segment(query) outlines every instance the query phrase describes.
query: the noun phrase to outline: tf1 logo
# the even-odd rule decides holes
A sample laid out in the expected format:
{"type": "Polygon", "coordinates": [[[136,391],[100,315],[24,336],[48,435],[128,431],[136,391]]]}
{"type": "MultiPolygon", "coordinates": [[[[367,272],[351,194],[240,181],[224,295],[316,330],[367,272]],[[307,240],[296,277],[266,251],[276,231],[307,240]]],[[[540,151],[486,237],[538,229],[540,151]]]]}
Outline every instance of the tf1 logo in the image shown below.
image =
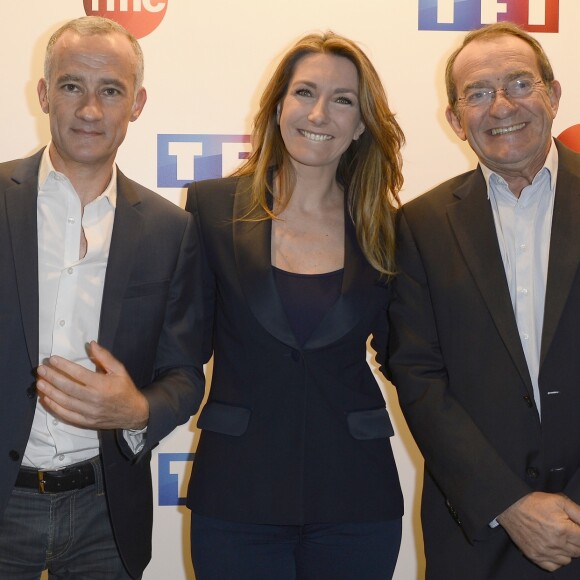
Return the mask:
{"type": "Polygon", "coordinates": [[[165,506],[186,505],[187,486],[190,478],[195,453],[158,453],[158,497],[160,506],[165,506]]]}
{"type": "Polygon", "coordinates": [[[526,30],[532,32],[558,32],[559,22],[559,0],[419,0],[419,30],[455,30],[466,31],[476,29],[482,26],[500,21],[511,21],[521,26],[526,30]]]}
{"type": "Polygon", "coordinates": [[[165,16],[168,0],[83,0],[83,3],[86,15],[90,16],[94,15],[108,18],[117,22],[123,26],[137,38],[142,38],[152,32],[161,22],[165,16]]]}
{"type": "Polygon", "coordinates": [[[239,166],[242,160],[247,159],[250,151],[250,135],[219,135],[199,134],[195,135],[173,134],[158,134],[158,170],[157,187],[182,187],[191,182],[225,176],[239,166]]]}

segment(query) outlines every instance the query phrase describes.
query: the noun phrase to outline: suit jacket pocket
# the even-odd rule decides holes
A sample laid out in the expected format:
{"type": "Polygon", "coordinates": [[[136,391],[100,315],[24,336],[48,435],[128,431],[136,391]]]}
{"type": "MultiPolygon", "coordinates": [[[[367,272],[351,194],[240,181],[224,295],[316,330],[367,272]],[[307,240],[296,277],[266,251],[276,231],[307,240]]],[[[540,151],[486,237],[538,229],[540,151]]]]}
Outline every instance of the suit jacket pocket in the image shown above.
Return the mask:
{"type": "Polygon", "coordinates": [[[239,407],[217,402],[208,402],[204,407],[197,422],[197,426],[202,429],[232,436],[239,436],[245,433],[250,419],[251,412],[248,408],[239,407]]]}
{"type": "Polygon", "coordinates": [[[160,280],[162,281],[148,282],[128,285],[124,298],[131,298],[166,293],[169,287],[170,280],[160,280]]]}
{"type": "Polygon", "coordinates": [[[360,411],[354,411],[347,414],[347,421],[350,432],[353,437],[358,440],[366,440],[384,438],[393,436],[394,432],[387,409],[384,407],[380,408],[360,411]]]}

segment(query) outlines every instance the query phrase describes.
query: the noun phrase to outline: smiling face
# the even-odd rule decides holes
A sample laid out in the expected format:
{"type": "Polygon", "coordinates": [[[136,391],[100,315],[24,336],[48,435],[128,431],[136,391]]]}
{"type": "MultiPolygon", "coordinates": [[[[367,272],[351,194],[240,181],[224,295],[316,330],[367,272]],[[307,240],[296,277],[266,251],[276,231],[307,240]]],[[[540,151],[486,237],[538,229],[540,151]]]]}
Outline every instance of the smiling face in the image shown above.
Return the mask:
{"type": "MultiPolygon", "coordinates": [[[[491,103],[484,106],[469,107],[460,100],[455,109],[448,108],[446,113],[447,119],[455,132],[462,140],[467,140],[481,162],[507,180],[523,177],[530,181],[543,165],[551,144],[551,126],[557,112],[561,90],[558,81],[553,81],[550,88],[539,82],[529,96],[521,99],[512,99],[499,90],[491,103]]],[[[476,40],[467,45],[458,55],[453,68],[453,75],[460,99],[472,88],[491,89],[501,89],[516,78],[539,80],[541,76],[536,55],[531,47],[522,39],[509,35],[483,40],[476,40]]]]}
{"type": "Polygon", "coordinates": [[[330,54],[310,54],[301,58],[296,64],[285,95],[279,106],[279,124],[283,141],[294,166],[298,170],[305,167],[322,167],[335,173],[341,156],[346,151],[353,139],[357,139],[365,129],[361,119],[358,95],[358,75],[355,65],[347,58],[330,54]]]}
{"type": "Polygon", "coordinates": [[[118,148],[124,139],[129,122],[138,118],[146,100],[145,90],[141,88],[135,92],[135,55],[129,39],[118,33],[81,36],[71,31],[66,31],[55,44],[50,79],[41,79],[38,84],[38,96],[43,111],[49,114],[52,140],[51,159],[56,169],[64,173],[81,167],[96,169],[111,166],[118,148]]]}

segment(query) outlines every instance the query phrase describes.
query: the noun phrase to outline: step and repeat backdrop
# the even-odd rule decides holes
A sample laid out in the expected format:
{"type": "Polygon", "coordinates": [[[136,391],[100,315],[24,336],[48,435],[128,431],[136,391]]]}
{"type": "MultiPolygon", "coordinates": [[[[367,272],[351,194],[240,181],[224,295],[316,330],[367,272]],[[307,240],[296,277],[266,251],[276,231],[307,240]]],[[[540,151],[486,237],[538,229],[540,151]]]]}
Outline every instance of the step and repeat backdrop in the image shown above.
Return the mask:
{"type": "MultiPolygon", "coordinates": [[[[330,29],[357,41],[373,61],[386,87],[389,100],[406,135],[403,201],[411,199],[443,180],[474,167],[476,160],[466,145],[458,140],[445,121],[444,67],[446,59],[467,30],[500,20],[511,20],[525,26],[542,42],[564,91],[553,132],[574,148],[580,148],[580,3],[572,0],[413,0],[341,0],[209,0],[0,0],[0,72],[3,82],[0,110],[0,161],[27,156],[49,141],[48,121],[37,103],[36,84],[42,75],[44,48],[51,33],[67,20],[87,14],[98,14],[118,20],[139,38],[145,55],[145,84],[149,97],[141,117],[130,128],[118,156],[118,165],[129,176],[181,206],[185,200],[184,183],[229,174],[250,151],[249,134],[258,99],[280,56],[304,33],[330,29]]],[[[165,439],[154,454],[152,465],[155,507],[153,560],[145,572],[144,579],[191,580],[195,578],[189,562],[189,514],[183,503],[199,433],[194,418],[165,439]]],[[[406,507],[402,548],[395,574],[396,580],[422,579],[424,568],[419,513],[422,461],[399,411],[394,387],[379,379],[397,431],[393,442],[403,486],[406,507]]]]}

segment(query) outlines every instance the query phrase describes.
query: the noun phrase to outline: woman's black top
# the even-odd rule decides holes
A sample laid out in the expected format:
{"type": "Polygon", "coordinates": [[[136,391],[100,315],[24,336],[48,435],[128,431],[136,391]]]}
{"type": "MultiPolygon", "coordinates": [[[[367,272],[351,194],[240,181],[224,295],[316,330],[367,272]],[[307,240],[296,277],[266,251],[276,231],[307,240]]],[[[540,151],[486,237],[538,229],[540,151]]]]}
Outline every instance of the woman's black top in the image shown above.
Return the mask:
{"type": "Polygon", "coordinates": [[[319,274],[304,274],[288,272],[272,266],[277,288],[290,325],[299,344],[303,346],[321,321],[340,296],[343,273],[343,269],[331,272],[319,274]]]}

